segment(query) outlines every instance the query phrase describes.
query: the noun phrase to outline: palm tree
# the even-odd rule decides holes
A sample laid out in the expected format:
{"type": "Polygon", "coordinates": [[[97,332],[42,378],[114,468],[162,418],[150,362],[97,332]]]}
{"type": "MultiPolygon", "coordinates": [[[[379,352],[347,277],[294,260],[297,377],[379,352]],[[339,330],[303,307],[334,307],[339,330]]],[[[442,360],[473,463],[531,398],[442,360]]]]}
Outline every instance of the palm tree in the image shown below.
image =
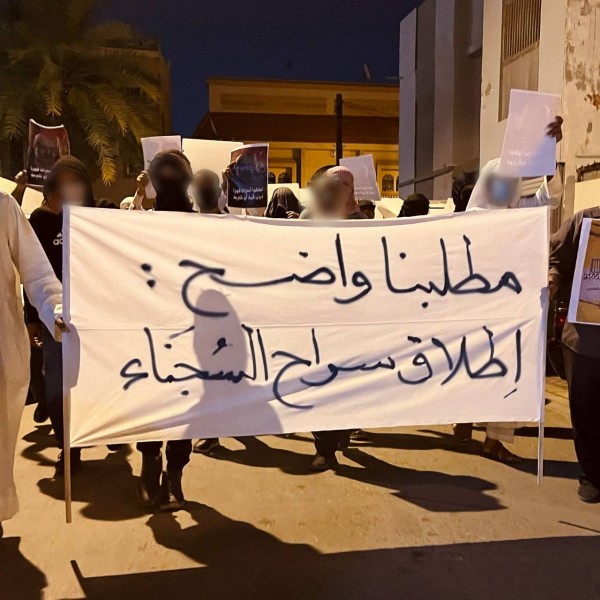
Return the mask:
{"type": "Polygon", "coordinates": [[[116,161],[118,156],[128,152],[138,152],[139,137],[161,132],[160,115],[161,85],[155,69],[134,49],[127,49],[127,42],[136,39],[130,27],[121,23],[93,24],[96,0],[13,0],[12,5],[0,19],[0,139],[25,140],[30,117],[44,124],[65,124],[75,152],[91,155],[100,168],[103,183],[110,184],[116,179],[116,161]]]}

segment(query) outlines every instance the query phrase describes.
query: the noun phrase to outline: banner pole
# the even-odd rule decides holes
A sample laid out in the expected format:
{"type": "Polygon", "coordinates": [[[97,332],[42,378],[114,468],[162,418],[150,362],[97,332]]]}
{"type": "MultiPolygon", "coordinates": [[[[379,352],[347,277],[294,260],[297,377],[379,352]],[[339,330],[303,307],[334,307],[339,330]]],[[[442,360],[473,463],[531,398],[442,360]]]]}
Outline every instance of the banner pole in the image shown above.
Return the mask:
{"type": "Polygon", "coordinates": [[[64,465],[64,482],[65,504],[65,515],[67,524],[72,524],[72,489],[71,466],[70,422],[70,392],[66,392],[63,397],[64,427],[63,449],[64,465]]]}
{"type": "MultiPolygon", "coordinates": [[[[544,476],[544,458],[543,454],[544,450],[544,435],[545,431],[543,416],[542,414],[538,427],[538,453],[537,476],[537,485],[540,486],[542,485],[544,476]]],[[[542,408],[543,413],[544,408],[542,408]]]]}

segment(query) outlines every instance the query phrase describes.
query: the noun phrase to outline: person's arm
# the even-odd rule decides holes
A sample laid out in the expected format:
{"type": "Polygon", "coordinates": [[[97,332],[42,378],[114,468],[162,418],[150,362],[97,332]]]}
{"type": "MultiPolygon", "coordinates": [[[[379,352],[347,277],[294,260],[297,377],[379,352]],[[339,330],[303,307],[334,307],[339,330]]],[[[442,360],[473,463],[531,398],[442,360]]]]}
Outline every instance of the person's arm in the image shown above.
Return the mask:
{"type": "Polygon", "coordinates": [[[128,208],[128,210],[144,210],[143,203],[146,198],[146,189],[149,183],[149,177],[146,171],[144,171],[136,178],[137,186],[136,193],[133,199],[128,208]]]}
{"type": "Polygon", "coordinates": [[[549,286],[552,297],[557,292],[564,289],[570,285],[574,274],[577,257],[579,242],[579,238],[581,227],[581,215],[576,215],[565,222],[556,233],[552,236],[551,243],[551,249],[549,265],[549,286]]]}
{"type": "Polygon", "coordinates": [[[16,174],[14,181],[16,185],[12,193],[13,198],[14,198],[19,206],[22,206],[23,201],[27,186],[28,179],[27,172],[23,170],[16,174]]]}
{"type": "Polygon", "coordinates": [[[12,260],[18,272],[28,298],[37,311],[41,320],[53,335],[57,335],[57,324],[63,323],[60,314],[62,307],[62,285],[58,280],[35,233],[14,199],[9,196],[5,196],[7,225],[9,246],[12,260]]]}

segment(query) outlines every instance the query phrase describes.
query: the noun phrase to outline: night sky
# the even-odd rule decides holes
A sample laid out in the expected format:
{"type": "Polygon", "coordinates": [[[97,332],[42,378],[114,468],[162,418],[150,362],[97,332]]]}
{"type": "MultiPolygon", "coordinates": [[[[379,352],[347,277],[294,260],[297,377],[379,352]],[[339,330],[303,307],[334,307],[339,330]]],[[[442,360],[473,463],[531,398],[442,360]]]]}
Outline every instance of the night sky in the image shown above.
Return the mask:
{"type": "Polygon", "coordinates": [[[385,82],[387,77],[398,77],[398,41],[400,20],[418,4],[421,0],[255,0],[106,0],[103,14],[107,19],[124,21],[135,26],[140,33],[158,38],[164,55],[171,63],[173,107],[173,133],[190,135],[207,110],[206,79],[213,76],[257,78],[274,78],[343,81],[363,81],[363,63],[368,64],[374,82],[385,82]]]}

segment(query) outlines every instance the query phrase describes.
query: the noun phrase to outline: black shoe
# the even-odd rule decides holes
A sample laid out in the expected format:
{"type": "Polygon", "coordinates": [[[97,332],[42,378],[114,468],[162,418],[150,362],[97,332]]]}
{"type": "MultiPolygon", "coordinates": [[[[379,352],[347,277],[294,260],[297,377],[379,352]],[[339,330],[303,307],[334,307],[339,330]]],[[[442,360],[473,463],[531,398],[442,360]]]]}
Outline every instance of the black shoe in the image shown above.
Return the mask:
{"type": "Polygon", "coordinates": [[[600,503],[600,491],[597,487],[584,477],[580,478],[580,484],[578,490],[578,496],[583,502],[592,504],[595,503],[600,503]]]}
{"type": "Polygon", "coordinates": [[[199,440],[194,444],[193,449],[194,453],[209,455],[213,453],[222,447],[220,443],[218,438],[211,438],[203,441],[199,440]]]}
{"type": "Polygon", "coordinates": [[[127,444],[108,444],[107,447],[108,450],[112,452],[116,452],[122,449],[127,447],[127,444]]]}
{"type": "Polygon", "coordinates": [[[312,471],[319,472],[323,472],[328,470],[333,469],[339,464],[334,454],[332,457],[325,457],[317,453],[311,463],[310,468],[312,471]]]}
{"type": "Polygon", "coordinates": [[[163,473],[159,504],[162,512],[173,512],[182,509],[186,503],[183,493],[182,486],[182,471],[168,471],[163,473]]]}
{"type": "MultiPolygon", "coordinates": [[[[71,474],[75,473],[79,469],[81,465],[81,448],[73,448],[70,455],[71,461],[71,474]]],[[[61,451],[58,457],[57,461],[55,465],[55,476],[63,476],[65,468],[64,451],[61,451]]]]}
{"type": "Polygon", "coordinates": [[[162,469],[162,454],[160,453],[157,455],[143,455],[142,460],[142,466],[141,475],[139,481],[138,492],[142,505],[146,508],[154,507],[157,503],[161,487],[160,480],[162,469]]]}
{"type": "Polygon", "coordinates": [[[34,412],[33,418],[35,423],[41,424],[47,421],[49,416],[45,402],[41,402],[43,403],[38,403],[34,412]]]}

